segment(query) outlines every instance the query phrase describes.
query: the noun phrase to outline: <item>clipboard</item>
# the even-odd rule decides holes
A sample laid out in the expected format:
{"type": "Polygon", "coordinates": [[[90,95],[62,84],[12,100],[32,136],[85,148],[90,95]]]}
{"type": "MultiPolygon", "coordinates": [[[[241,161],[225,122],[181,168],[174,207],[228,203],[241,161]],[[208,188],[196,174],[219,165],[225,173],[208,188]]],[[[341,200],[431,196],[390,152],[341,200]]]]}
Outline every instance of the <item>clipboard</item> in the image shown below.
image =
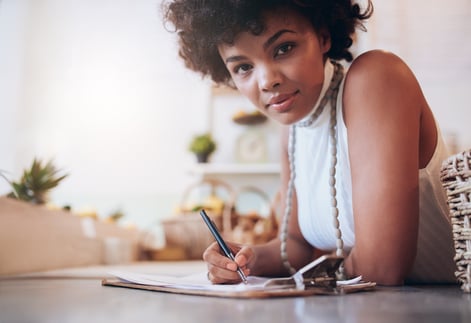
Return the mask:
{"type": "MultiPolygon", "coordinates": [[[[202,286],[188,285],[169,282],[163,283],[154,283],[151,275],[146,276],[151,278],[147,281],[145,276],[140,280],[129,279],[126,275],[116,275],[121,278],[102,279],[102,285],[168,293],[214,297],[237,298],[241,299],[248,298],[300,297],[319,295],[339,295],[363,291],[370,291],[375,289],[376,283],[372,282],[354,281],[354,283],[342,283],[337,281],[335,274],[338,268],[342,262],[344,258],[331,255],[325,255],[318,258],[301,269],[290,277],[266,279],[262,286],[251,286],[255,289],[241,285],[239,290],[237,285],[221,285],[209,285],[207,289],[202,286]]],[[[178,278],[173,277],[173,282],[178,282],[178,278]]]]}
{"type": "Polygon", "coordinates": [[[246,299],[255,298],[259,299],[281,297],[302,297],[318,295],[339,295],[357,292],[371,291],[375,289],[377,283],[369,282],[360,283],[352,285],[340,286],[334,289],[327,289],[322,287],[310,288],[305,290],[291,289],[247,291],[226,292],[220,291],[212,291],[188,289],[175,288],[163,286],[154,286],[123,282],[118,279],[102,279],[102,285],[105,286],[120,287],[158,292],[199,296],[216,297],[246,299]]]}

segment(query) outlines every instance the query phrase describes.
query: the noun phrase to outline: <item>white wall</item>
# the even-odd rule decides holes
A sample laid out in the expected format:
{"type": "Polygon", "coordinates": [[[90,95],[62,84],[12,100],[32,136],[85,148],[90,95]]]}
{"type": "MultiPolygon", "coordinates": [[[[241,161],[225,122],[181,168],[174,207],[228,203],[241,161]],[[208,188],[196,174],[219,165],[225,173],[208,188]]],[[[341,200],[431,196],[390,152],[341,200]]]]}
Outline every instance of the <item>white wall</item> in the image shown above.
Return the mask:
{"type": "Polygon", "coordinates": [[[1,98],[2,116],[6,115],[8,120],[2,118],[1,169],[12,171],[12,178],[18,178],[22,169],[30,164],[33,157],[54,158],[56,165],[70,173],[70,177],[54,191],[53,199],[57,204],[70,203],[77,208],[93,206],[101,213],[110,212],[119,207],[142,223],[167,215],[172,209],[180,193],[192,179],[184,172],[194,159],[185,149],[192,133],[206,130],[209,88],[198,76],[186,70],[176,55],[173,35],[164,30],[159,11],[159,1],[54,0],[29,1],[5,0],[1,5],[2,24],[0,46],[9,50],[2,55],[1,66],[8,73],[1,73],[0,79],[4,92],[1,98]]]}
{"type": "MultiPolygon", "coordinates": [[[[26,1],[8,2],[0,1],[0,170],[7,172],[14,170],[15,160],[15,154],[17,126],[18,109],[20,98],[20,91],[23,73],[24,50],[25,40],[25,28],[24,23],[28,13],[28,9],[26,1]]],[[[5,181],[0,178],[0,190],[5,191],[8,187],[5,181]]]]}
{"type": "Polygon", "coordinates": [[[441,127],[445,139],[451,141],[455,135],[457,142],[456,150],[463,150],[471,147],[471,111],[470,107],[471,97],[471,41],[471,0],[453,0],[449,1],[435,0],[416,0],[412,1],[404,0],[373,0],[375,7],[375,12],[369,24],[369,30],[366,36],[366,45],[371,48],[380,48],[390,50],[396,53],[409,64],[421,84],[425,95],[441,127]]]}
{"type": "MultiPolygon", "coordinates": [[[[174,36],[163,29],[159,11],[160,0],[2,0],[0,6],[0,169],[10,171],[11,178],[18,178],[22,169],[29,165],[33,157],[54,158],[56,164],[71,175],[52,195],[57,204],[71,203],[75,209],[93,205],[103,216],[120,206],[135,223],[146,226],[171,213],[181,193],[194,179],[185,172],[194,161],[186,149],[190,136],[208,128],[209,85],[192,72],[186,71],[176,54],[174,36]]],[[[405,59],[414,70],[445,134],[457,133],[460,148],[471,147],[470,113],[468,107],[471,97],[471,82],[468,76],[471,71],[471,45],[468,41],[471,30],[471,2],[467,0],[440,1],[436,0],[375,0],[375,18],[368,24],[369,32],[361,37],[360,50],[377,47],[392,50],[405,59]]],[[[0,195],[9,189],[0,179],[0,195]]],[[[217,138],[220,145],[233,145],[222,138],[217,138]]]]}

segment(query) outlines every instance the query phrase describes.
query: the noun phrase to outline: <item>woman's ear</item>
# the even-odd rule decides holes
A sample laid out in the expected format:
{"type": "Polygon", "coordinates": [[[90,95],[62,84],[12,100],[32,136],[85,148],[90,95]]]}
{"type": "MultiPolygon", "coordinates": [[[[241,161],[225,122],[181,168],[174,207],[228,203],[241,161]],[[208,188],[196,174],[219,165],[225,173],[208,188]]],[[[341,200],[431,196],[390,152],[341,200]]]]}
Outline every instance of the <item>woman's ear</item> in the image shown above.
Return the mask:
{"type": "Polygon", "coordinates": [[[325,54],[330,50],[331,46],[331,39],[330,35],[326,30],[322,30],[319,34],[320,46],[322,53],[325,54]]]}

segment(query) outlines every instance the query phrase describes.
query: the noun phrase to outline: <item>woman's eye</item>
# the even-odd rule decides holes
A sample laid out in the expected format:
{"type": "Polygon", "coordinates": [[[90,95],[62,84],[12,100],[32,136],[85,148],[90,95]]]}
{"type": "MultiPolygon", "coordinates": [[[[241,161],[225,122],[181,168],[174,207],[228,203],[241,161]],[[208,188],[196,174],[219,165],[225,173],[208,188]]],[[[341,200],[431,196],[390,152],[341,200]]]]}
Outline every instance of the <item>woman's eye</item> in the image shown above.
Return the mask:
{"type": "Polygon", "coordinates": [[[236,66],[234,69],[234,73],[237,74],[244,74],[248,72],[252,68],[251,65],[247,64],[243,64],[236,66]]]}
{"type": "Polygon", "coordinates": [[[276,56],[284,55],[290,52],[294,47],[294,45],[292,44],[284,44],[277,48],[277,49],[275,53],[275,57],[276,56]]]}

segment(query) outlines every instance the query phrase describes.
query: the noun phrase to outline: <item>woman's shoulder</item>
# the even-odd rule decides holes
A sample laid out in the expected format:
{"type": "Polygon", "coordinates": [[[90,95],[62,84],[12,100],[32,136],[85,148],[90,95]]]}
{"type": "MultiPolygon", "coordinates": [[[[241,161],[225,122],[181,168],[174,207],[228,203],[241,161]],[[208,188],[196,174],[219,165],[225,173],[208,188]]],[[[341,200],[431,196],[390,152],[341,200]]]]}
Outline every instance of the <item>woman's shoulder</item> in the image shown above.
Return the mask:
{"type": "MultiPolygon", "coordinates": [[[[398,135],[408,127],[419,125],[418,121],[427,104],[420,86],[413,73],[402,59],[392,53],[378,50],[374,50],[363,54],[354,60],[347,73],[343,91],[343,115],[345,124],[350,130],[350,135],[355,135],[354,129],[364,130],[364,124],[380,124],[384,126],[391,125],[391,129],[396,129],[398,135]],[[405,117],[409,121],[414,124],[403,122],[405,117]]],[[[383,129],[368,127],[369,130],[375,129],[379,132],[383,129]]],[[[376,133],[370,133],[369,136],[376,136],[376,133]]]]}
{"type": "Polygon", "coordinates": [[[367,63],[365,62],[379,63],[387,61],[396,60],[400,60],[399,56],[398,56],[392,52],[384,50],[378,49],[373,49],[375,50],[370,50],[362,53],[357,57],[354,60],[352,64],[367,63]]]}
{"type": "Polygon", "coordinates": [[[347,72],[345,81],[344,94],[344,98],[345,108],[354,105],[356,111],[359,106],[375,108],[381,107],[382,108],[393,107],[398,110],[402,107],[398,104],[392,105],[393,102],[398,102],[405,99],[412,100],[416,100],[422,98],[422,93],[419,85],[413,73],[405,62],[398,56],[390,52],[379,50],[373,50],[364,53],[357,57],[352,63],[347,72]]]}
{"type": "Polygon", "coordinates": [[[350,80],[369,82],[387,81],[394,81],[394,79],[401,79],[413,76],[412,72],[404,61],[398,56],[391,52],[380,50],[372,50],[364,53],[355,58],[348,70],[347,75],[347,81],[350,80]]]}

